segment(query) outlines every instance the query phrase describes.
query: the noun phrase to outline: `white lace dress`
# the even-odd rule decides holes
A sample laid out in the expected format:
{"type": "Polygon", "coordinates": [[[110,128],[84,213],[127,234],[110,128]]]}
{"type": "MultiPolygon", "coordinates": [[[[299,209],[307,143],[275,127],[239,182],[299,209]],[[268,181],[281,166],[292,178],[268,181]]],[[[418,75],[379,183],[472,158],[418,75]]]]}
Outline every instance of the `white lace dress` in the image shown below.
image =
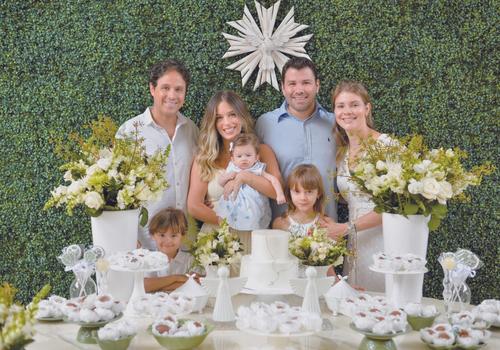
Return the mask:
{"type": "MultiPolygon", "coordinates": [[[[231,227],[240,230],[249,230],[264,229],[268,227],[271,221],[271,210],[269,198],[259,192],[247,184],[243,184],[240,188],[235,198],[227,198],[229,199],[220,198],[215,209],[218,216],[226,219],[231,227]]],[[[251,168],[246,170],[256,175],[261,175],[265,170],[266,165],[258,160],[251,168]]],[[[230,162],[226,170],[227,173],[234,172],[238,173],[243,171],[232,162],[230,162]]]]}
{"type": "Polygon", "coordinates": [[[303,223],[303,224],[296,221],[289,215],[287,218],[290,224],[287,230],[293,235],[298,236],[306,236],[308,231],[318,222],[319,218],[319,214],[317,214],[315,218],[311,221],[307,223],[303,223]]]}
{"type": "MultiPolygon", "coordinates": [[[[346,259],[344,263],[344,275],[349,274],[349,280],[350,284],[364,288],[368,291],[381,292],[385,291],[385,281],[384,276],[369,270],[369,266],[373,264],[372,255],[383,250],[383,241],[382,226],[377,227],[357,232],[356,237],[348,236],[348,246],[356,249],[355,263],[353,267],[352,258],[346,259]]],[[[368,196],[360,191],[357,185],[349,180],[350,174],[348,161],[349,157],[349,152],[347,151],[345,156],[337,167],[337,185],[341,195],[348,204],[349,214],[349,220],[353,221],[362,216],[372,211],[375,206],[368,196]]],[[[384,142],[389,137],[385,134],[381,134],[377,140],[384,142]]]]}

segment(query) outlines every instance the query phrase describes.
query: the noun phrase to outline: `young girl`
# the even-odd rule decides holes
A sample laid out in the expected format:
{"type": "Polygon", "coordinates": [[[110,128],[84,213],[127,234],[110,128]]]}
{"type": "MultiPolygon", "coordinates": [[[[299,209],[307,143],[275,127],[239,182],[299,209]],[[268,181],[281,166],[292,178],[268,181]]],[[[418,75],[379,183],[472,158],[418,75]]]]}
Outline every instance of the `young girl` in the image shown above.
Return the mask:
{"type": "MultiPolygon", "coordinates": [[[[236,195],[227,199],[221,198],[217,204],[215,210],[218,216],[226,219],[230,227],[239,230],[250,230],[267,228],[271,220],[271,210],[268,197],[267,197],[248,185],[243,184],[240,189],[235,190],[236,195]]],[[[260,144],[258,139],[254,134],[248,133],[242,133],[234,139],[230,146],[231,159],[225,173],[219,177],[219,183],[222,187],[229,181],[235,178],[238,172],[246,171],[261,176],[270,181],[277,195],[276,201],[280,204],[285,203],[285,197],[279,180],[274,176],[265,171],[266,165],[259,161],[259,148],[260,144]]]]}
{"type": "Polygon", "coordinates": [[[144,284],[146,292],[167,291],[171,291],[176,289],[186,282],[187,278],[186,273],[188,273],[193,262],[193,255],[180,249],[182,240],[187,231],[187,221],[184,214],[181,210],[171,208],[167,208],[160,211],[152,218],[149,227],[149,231],[152,238],[155,242],[158,250],[168,256],[169,264],[165,270],[145,274],[144,284]]]}
{"type": "Polygon", "coordinates": [[[272,226],[275,229],[280,229],[288,231],[295,235],[305,236],[309,229],[315,225],[320,223],[335,223],[332,219],[324,215],[324,197],[325,197],[322,178],[318,170],[314,165],[308,164],[302,164],[293,169],[287,180],[285,194],[288,205],[288,210],[284,215],[275,219],[272,226]]]}

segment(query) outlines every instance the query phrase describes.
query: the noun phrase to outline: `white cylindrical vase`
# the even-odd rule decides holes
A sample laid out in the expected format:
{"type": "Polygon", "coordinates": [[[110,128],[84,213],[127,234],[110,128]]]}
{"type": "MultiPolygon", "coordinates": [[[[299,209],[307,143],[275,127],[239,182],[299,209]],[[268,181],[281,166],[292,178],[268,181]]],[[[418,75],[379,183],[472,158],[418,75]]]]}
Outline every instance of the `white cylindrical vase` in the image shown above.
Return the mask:
{"type": "MultiPolygon", "coordinates": [[[[110,211],[103,211],[100,216],[91,218],[93,244],[104,248],[107,257],[119,251],[129,251],[137,248],[139,217],[140,209],[132,209],[134,210],[110,211]]],[[[109,271],[108,276],[108,292],[115,298],[124,301],[128,301],[132,293],[134,280],[132,273],[113,271],[109,271]]]]}
{"type": "MultiPolygon", "coordinates": [[[[410,215],[406,216],[396,214],[382,213],[383,228],[384,252],[393,255],[402,255],[410,253],[426,258],[429,231],[428,224],[431,216],[415,215],[410,215]]],[[[422,298],[423,281],[424,273],[419,274],[397,275],[387,274],[385,277],[385,286],[387,299],[397,306],[402,307],[411,302],[420,303],[422,298]]]]}

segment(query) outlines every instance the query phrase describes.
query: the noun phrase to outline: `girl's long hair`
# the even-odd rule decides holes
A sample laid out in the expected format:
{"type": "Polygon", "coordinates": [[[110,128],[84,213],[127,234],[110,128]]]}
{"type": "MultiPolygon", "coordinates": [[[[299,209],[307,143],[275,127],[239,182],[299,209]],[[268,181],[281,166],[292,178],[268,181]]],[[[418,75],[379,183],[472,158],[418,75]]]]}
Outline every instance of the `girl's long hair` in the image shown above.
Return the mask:
{"type": "Polygon", "coordinates": [[[321,215],[324,215],[325,195],[322,178],[317,167],[311,164],[301,164],[294,168],[287,179],[285,190],[285,196],[288,208],[287,214],[295,211],[296,207],[293,203],[291,196],[291,190],[296,188],[299,184],[305,190],[318,190],[318,197],[313,207],[313,210],[321,215]]]}

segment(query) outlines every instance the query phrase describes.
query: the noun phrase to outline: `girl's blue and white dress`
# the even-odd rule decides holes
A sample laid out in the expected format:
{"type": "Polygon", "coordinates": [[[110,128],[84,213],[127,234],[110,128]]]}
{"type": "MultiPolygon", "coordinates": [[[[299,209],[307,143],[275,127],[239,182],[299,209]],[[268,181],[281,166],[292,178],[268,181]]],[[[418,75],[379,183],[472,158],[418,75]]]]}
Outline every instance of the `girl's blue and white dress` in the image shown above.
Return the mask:
{"type": "MultiPolygon", "coordinates": [[[[225,200],[222,196],[215,207],[216,214],[222,218],[226,218],[230,227],[239,230],[248,230],[263,229],[268,227],[271,221],[271,211],[269,198],[247,185],[243,183],[235,198],[230,198],[225,200]]],[[[251,168],[245,170],[260,176],[265,170],[266,164],[257,161],[251,168]]],[[[230,162],[225,172],[238,172],[243,171],[231,162],[230,162]]]]}

